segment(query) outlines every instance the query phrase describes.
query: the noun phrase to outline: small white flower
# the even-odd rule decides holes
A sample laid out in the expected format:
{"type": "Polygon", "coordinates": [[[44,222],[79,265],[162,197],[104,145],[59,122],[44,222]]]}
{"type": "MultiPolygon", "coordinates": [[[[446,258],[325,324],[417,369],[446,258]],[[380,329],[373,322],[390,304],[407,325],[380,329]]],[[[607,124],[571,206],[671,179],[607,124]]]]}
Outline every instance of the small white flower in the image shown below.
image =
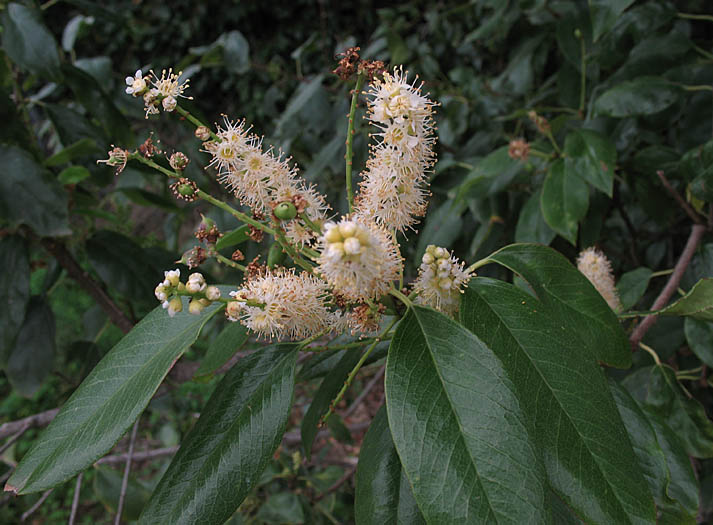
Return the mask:
{"type": "Polygon", "coordinates": [[[177,103],[176,99],[172,96],[168,96],[162,100],[162,106],[165,111],[170,112],[174,111],[177,105],[177,103]]]}
{"type": "Polygon", "coordinates": [[[126,93],[131,95],[135,97],[143,95],[147,88],[146,78],[144,78],[140,69],[138,69],[133,77],[128,75],[125,80],[126,86],[126,93]]]}
{"type": "Polygon", "coordinates": [[[205,291],[205,295],[207,299],[211,301],[215,301],[219,299],[221,296],[221,292],[219,288],[215,286],[208,286],[205,291]]]}
{"type": "Polygon", "coordinates": [[[188,280],[186,284],[186,291],[193,294],[201,292],[205,290],[207,285],[203,276],[199,273],[194,273],[190,275],[188,280]]]}
{"type": "Polygon", "coordinates": [[[180,276],[180,269],[176,269],[164,272],[165,279],[170,284],[166,285],[164,280],[164,286],[177,286],[179,282],[180,276]]]}

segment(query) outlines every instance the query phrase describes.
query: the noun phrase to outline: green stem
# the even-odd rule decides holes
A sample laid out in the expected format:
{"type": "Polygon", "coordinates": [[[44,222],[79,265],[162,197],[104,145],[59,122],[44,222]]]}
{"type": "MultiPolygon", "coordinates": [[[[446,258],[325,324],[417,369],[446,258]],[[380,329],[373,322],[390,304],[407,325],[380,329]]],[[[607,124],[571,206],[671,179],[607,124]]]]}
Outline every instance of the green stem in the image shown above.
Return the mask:
{"type": "Polygon", "coordinates": [[[217,252],[215,252],[213,256],[215,259],[221,263],[244,272],[248,271],[247,270],[246,266],[240,264],[224,256],[217,252]]]}
{"type": "Polygon", "coordinates": [[[485,258],[478,261],[477,261],[467,268],[466,272],[473,272],[481,267],[486,265],[492,262],[489,258],[485,258]]]}
{"type": "Polygon", "coordinates": [[[693,14],[677,12],[679,13],[676,13],[677,17],[684,19],[695,20],[709,21],[713,22],[713,15],[693,14]]]}
{"type": "Polygon", "coordinates": [[[209,126],[207,126],[189,112],[183,108],[177,105],[176,108],[176,112],[192,123],[197,127],[203,127],[207,128],[210,132],[211,138],[218,142],[222,142],[222,139],[213,132],[209,126]]]}
{"type": "Polygon", "coordinates": [[[306,225],[316,233],[321,235],[322,231],[320,227],[310,220],[306,213],[299,213],[299,217],[303,220],[306,225]]]}
{"type": "Polygon", "coordinates": [[[663,270],[655,272],[652,273],[650,277],[656,277],[668,275],[672,273],[673,273],[674,269],[666,269],[668,270],[663,270]]]}
{"type": "MultiPolygon", "coordinates": [[[[371,338],[368,338],[363,340],[339,345],[330,345],[315,347],[307,348],[303,349],[310,352],[319,353],[324,352],[332,350],[341,350],[346,349],[359,348],[364,346],[370,343],[375,339],[371,338]]],[[[382,340],[387,340],[392,337],[388,335],[384,337],[383,336],[382,340]]]]}
{"type": "Polygon", "coordinates": [[[584,38],[579,29],[578,37],[580,41],[581,63],[580,88],[580,101],[579,108],[580,112],[584,112],[586,101],[586,69],[587,65],[586,58],[586,48],[584,38]]]}
{"type": "Polygon", "coordinates": [[[316,334],[302,341],[299,345],[298,350],[301,350],[309,344],[326,334],[328,331],[329,333],[330,328],[327,328],[316,334]]]}
{"type": "Polygon", "coordinates": [[[561,150],[558,145],[553,136],[551,130],[548,130],[546,134],[547,137],[550,141],[557,154],[557,155],[561,155],[561,150]]]}
{"type": "Polygon", "coordinates": [[[410,299],[400,291],[392,287],[389,292],[392,295],[401,301],[403,304],[409,308],[413,306],[413,305],[410,299]]]}
{"type": "Polygon", "coordinates": [[[552,155],[532,148],[530,148],[529,153],[534,156],[549,160],[550,159],[552,158],[552,155]]]}
{"type": "Polygon", "coordinates": [[[356,84],[352,94],[350,110],[348,121],[346,145],[346,153],[345,157],[346,163],[346,186],[349,209],[349,213],[353,213],[354,197],[352,185],[352,170],[353,148],[354,122],[358,98],[364,79],[364,73],[357,76],[356,84]]]}
{"type": "Polygon", "coordinates": [[[304,260],[294,247],[289,242],[280,228],[278,226],[274,231],[275,238],[280,245],[296,264],[310,273],[313,273],[314,269],[308,262],[304,260]]]}
{"type": "Polygon", "coordinates": [[[343,397],[346,391],[352,383],[356,375],[376,346],[400,318],[396,317],[392,321],[384,331],[377,337],[374,340],[367,350],[366,350],[348,376],[347,379],[335,398],[330,405],[327,413],[321,418],[320,425],[323,425],[333,413],[336,407],[343,397]]]}
{"type": "Polygon", "coordinates": [[[661,363],[662,364],[658,355],[652,348],[645,344],[641,342],[639,342],[639,346],[644,350],[650,354],[654,360],[656,364],[656,365],[661,366],[661,363]]]}

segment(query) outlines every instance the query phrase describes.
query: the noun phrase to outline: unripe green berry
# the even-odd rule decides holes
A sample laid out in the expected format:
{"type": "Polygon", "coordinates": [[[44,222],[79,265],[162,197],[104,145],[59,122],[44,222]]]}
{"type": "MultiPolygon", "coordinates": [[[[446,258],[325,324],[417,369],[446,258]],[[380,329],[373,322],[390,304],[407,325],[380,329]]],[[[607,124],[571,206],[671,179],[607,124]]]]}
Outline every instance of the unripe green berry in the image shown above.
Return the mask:
{"type": "Polygon", "coordinates": [[[268,268],[272,268],[283,263],[285,257],[285,253],[279,243],[275,242],[270,248],[268,255],[267,262],[268,268]]]}
{"type": "Polygon", "coordinates": [[[274,214],[278,219],[283,220],[289,220],[294,219],[297,215],[297,210],[294,204],[290,202],[281,202],[274,210],[274,214]]]}
{"type": "Polygon", "coordinates": [[[195,191],[194,189],[191,185],[187,184],[182,184],[178,186],[177,190],[180,195],[185,196],[189,196],[193,195],[195,191]]]}

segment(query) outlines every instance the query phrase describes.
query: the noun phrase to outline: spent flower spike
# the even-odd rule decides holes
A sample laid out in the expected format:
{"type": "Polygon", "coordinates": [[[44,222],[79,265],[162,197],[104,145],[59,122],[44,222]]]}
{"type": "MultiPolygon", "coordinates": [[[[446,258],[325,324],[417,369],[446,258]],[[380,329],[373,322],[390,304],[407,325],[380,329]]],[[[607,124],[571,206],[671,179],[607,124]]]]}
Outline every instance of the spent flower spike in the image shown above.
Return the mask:
{"type": "Polygon", "coordinates": [[[580,253],[577,260],[577,268],[593,285],[605,300],[612,310],[616,311],[620,311],[622,307],[616,288],[610,261],[602,252],[593,247],[590,247],[580,253]]]}

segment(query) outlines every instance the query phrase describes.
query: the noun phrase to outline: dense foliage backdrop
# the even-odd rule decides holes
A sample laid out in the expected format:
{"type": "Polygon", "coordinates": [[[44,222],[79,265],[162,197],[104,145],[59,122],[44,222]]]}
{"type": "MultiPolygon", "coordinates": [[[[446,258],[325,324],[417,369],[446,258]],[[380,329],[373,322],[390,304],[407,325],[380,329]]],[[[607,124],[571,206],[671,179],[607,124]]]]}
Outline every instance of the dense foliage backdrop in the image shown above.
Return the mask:
{"type": "MultiPolygon", "coordinates": [[[[317,184],[339,214],[347,212],[343,180],[346,122],[352,86],[333,74],[336,53],[358,44],[363,57],[403,66],[426,83],[424,88],[437,103],[438,161],[431,176],[431,199],[426,220],[402,244],[407,280],[414,276],[428,244],[444,246],[471,264],[514,242],[547,244],[573,262],[584,248],[595,246],[610,257],[624,312],[649,312],[685,252],[689,256],[671,302],[700,284],[687,315],[661,316],[642,338],[658,359],[634,346],[631,367],[604,368],[662,523],[701,523],[713,515],[713,382],[707,373],[713,364],[713,294],[706,278],[713,278],[713,12],[708,1],[623,1],[473,0],[469,2],[411,2],[385,8],[376,2],[193,2],[53,0],[46,2],[0,2],[2,45],[0,65],[0,349],[0,435],[3,440],[0,475],[6,481],[46,424],[103,356],[155,307],[153,288],[165,271],[197,244],[193,235],[204,214],[226,231],[236,228],[230,215],[203,204],[186,204],[173,198],[163,175],[133,163],[119,175],[99,163],[114,144],[133,150],[151,136],[164,152],[183,151],[193,160],[184,173],[203,187],[229,198],[203,166],[191,125],[173,117],[145,120],[141,100],[124,95],[124,77],[141,68],[182,70],[191,80],[189,110],[207,123],[218,122],[223,114],[246,118],[256,131],[291,155],[306,179],[317,184]],[[511,142],[527,140],[531,155],[514,159],[511,142]]],[[[349,523],[355,521],[353,478],[360,451],[391,447],[383,404],[382,374],[388,343],[379,345],[325,429],[316,425],[357,360],[347,348],[298,358],[296,393],[285,439],[230,523],[349,523]],[[373,436],[363,440],[373,418],[373,436]]],[[[265,345],[217,316],[208,322],[160,387],[140,420],[135,449],[149,454],[132,465],[123,517],[136,521],[176,450],[235,358],[265,345]]],[[[109,459],[84,471],[78,498],[76,523],[109,523],[117,509],[128,434],[109,452],[109,459]]],[[[46,492],[0,498],[0,522],[15,523],[26,513],[39,523],[67,522],[77,486],[73,478],[46,492]]],[[[505,259],[478,269],[478,275],[513,282],[525,290],[530,279],[505,259]]],[[[369,141],[363,106],[358,107],[354,165],[366,162],[369,141]]],[[[241,273],[210,260],[201,270],[212,283],[239,283],[241,273]]],[[[557,524],[578,518],[549,491],[557,524]]],[[[629,336],[643,314],[623,313],[620,323],[629,336]]],[[[246,241],[240,245],[248,261],[268,247],[246,241]]],[[[608,344],[596,329],[581,327],[590,345],[608,344]]]]}

